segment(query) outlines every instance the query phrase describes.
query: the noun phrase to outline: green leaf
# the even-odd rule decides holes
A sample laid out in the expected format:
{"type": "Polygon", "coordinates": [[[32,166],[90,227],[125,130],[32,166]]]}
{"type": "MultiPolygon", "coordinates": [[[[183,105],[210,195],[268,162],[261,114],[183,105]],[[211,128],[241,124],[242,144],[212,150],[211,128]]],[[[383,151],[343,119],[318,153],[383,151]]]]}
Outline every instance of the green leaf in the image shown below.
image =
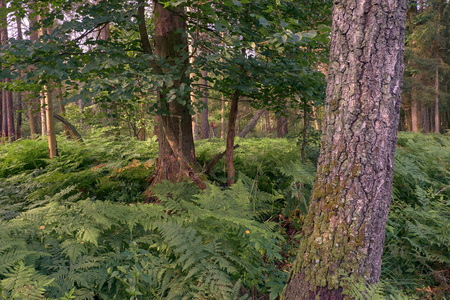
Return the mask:
{"type": "Polygon", "coordinates": [[[270,24],[264,17],[260,17],[259,20],[258,20],[261,25],[266,28],[270,26],[270,24]]]}

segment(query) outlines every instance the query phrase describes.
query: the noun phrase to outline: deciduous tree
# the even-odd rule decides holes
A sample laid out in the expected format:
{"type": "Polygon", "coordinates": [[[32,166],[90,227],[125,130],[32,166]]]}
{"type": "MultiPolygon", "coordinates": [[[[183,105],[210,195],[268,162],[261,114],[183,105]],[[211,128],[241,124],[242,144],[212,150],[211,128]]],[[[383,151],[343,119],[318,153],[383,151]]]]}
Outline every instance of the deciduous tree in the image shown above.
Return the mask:
{"type": "Polygon", "coordinates": [[[305,221],[296,261],[282,297],[289,300],[312,299],[343,299],[350,284],[365,286],[376,283],[379,279],[386,221],[391,199],[393,167],[402,87],[403,61],[406,8],[406,0],[342,0],[334,2],[326,106],[320,157],[308,214],[305,221]]]}

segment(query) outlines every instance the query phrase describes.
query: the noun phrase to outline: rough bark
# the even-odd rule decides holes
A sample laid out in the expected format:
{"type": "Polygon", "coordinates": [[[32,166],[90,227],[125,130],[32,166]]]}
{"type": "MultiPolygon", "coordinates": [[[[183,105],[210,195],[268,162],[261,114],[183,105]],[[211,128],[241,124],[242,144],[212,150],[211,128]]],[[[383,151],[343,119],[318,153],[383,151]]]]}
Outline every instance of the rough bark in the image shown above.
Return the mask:
{"type": "Polygon", "coordinates": [[[234,142],[236,130],[236,124],[238,109],[239,95],[239,91],[236,91],[233,95],[231,101],[230,109],[230,113],[228,121],[227,135],[226,146],[226,154],[227,176],[227,185],[230,186],[235,183],[235,170],[233,162],[234,148],[234,142]]]}
{"type": "Polygon", "coordinates": [[[252,118],[242,130],[239,134],[238,136],[241,138],[244,138],[256,125],[258,121],[261,116],[267,109],[268,108],[264,108],[257,111],[252,118]]]}
{"type": "Polygon", "coordinates": [[[330,63],[321,152],[308,214],[305,221],[297,257],[282,299],[298,300],[305,299],[343,299],[349,283],[373,284],[379,280],[386,222],[391,199],[393,166],[401,96],[406,8],[406,0],[363,0],[359,1],[334,1],[333,24],[331,36],[330,63]]]}
{"type": "MultiPolygon", "coordinates": [[[[185,104],[181,104],[180,101],[167,101],[164,93],[158,91],[158,98],[161,109],[167,111],[159,117],[159,131],[158,135],[159,151],[157,167],[155,173],[152,183],[153,184],[166,180],[177,182],[183,180],[186,175],[188,177],[203,190],[206,186],[196,173],[197,163],[195,157],[195,151],[192,130],[192,120],[188,107],[185,105],[190,103],[189,94],[184,97],[185,104]]],[[[176,57],[179,59],[181,55],[179,51],[180,46],[184,47],[182,51],[187,51],[187,42],[181,32],[185,32],[186,26],[181,16],[183,15],[183,8],[171,9],[164,9],[162,5],[154,1],[155,46],[154,50],[156,55],[166,59],[173,64],[176,57]]],[[[174,80],[174,87],[179,86],[183,83],[190,83],[187,74],[182,74],[181,78],[174,80]]],[[[182,64],[188,64],[186,59],[182,64]]],[[[164,72],[164,70],[157,69],[157,71],[164,72]]]]}
{"type": "Polygon", "coordinates": [[[201,134],[200,139],[205,139],[209,138],[209,123],[208,119],[209,115],[208,104],[208,92],[206,87],[207,83],[206,79],[207,75],[207,71],[202,71],[202,77],[201,81],[202,89],[202,100],[204,107],[202,111],[200,116],[201,128],[201,134]]]}

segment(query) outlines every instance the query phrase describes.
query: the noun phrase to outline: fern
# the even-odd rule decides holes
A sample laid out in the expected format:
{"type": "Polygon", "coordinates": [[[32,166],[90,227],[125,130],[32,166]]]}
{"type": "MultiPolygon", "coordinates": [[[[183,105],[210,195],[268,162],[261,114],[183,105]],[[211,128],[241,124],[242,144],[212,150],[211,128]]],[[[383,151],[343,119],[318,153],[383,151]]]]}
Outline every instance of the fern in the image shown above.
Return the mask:
{"type": "Polygon", "coordinates": [[[48,286],[55,280],[49,277],[38,273],[33,267],[25,265],[21,260],[18,264],[11,268],[8,272],[3,274],[6,278],[0,281],[0,284],[7,298],[16,299],[44,299],[45,289],[48,286]]]}

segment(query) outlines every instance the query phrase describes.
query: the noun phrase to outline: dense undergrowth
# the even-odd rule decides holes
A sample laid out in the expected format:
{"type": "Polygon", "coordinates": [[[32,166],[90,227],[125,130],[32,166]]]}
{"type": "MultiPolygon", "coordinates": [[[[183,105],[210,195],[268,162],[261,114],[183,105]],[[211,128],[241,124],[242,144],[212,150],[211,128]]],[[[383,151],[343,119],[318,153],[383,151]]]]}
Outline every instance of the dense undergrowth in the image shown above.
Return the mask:
{"type": "MultiPolygon", "coordinates": [[[[117,140],[96,136],[82,145],[59,138],[60,158],[48,160],[46,142],[23,140],[0,146],[0,299],[244,299],[265,295],[275,300],[284,287],[291,261],[295,255],[296,235],[301,229],[303,216],[307,210],[315,169],[313,162],[301,163],[299,150],[294,141],[285,139],[239,139],[235,162],[239,180],[231,189],[223,188],[226,177],[224,162],[220,161],[210,175],[208,189],[202,192],[190,183],[173,184],[165,182],[153,188],[158,203],[146,203],[143,194],[157,154],[157,143],[153,141],[141,142],[130,139],[117,140]]],[[[450,264],[450,187],[450,136],[443,136],[400,133],[396,155],[392,204],[387,227],[380,293],[396,298],[400,293],[412,298],[444,299],[449,292],[450,264]]],[[[197,156],[201,165],[205,166],[214,155],[224,149],[223,140],[199,141],[196,146],[197,156]]],[[[308,155],[315,157],[319,149],[313,149],[308,155]]]]}

